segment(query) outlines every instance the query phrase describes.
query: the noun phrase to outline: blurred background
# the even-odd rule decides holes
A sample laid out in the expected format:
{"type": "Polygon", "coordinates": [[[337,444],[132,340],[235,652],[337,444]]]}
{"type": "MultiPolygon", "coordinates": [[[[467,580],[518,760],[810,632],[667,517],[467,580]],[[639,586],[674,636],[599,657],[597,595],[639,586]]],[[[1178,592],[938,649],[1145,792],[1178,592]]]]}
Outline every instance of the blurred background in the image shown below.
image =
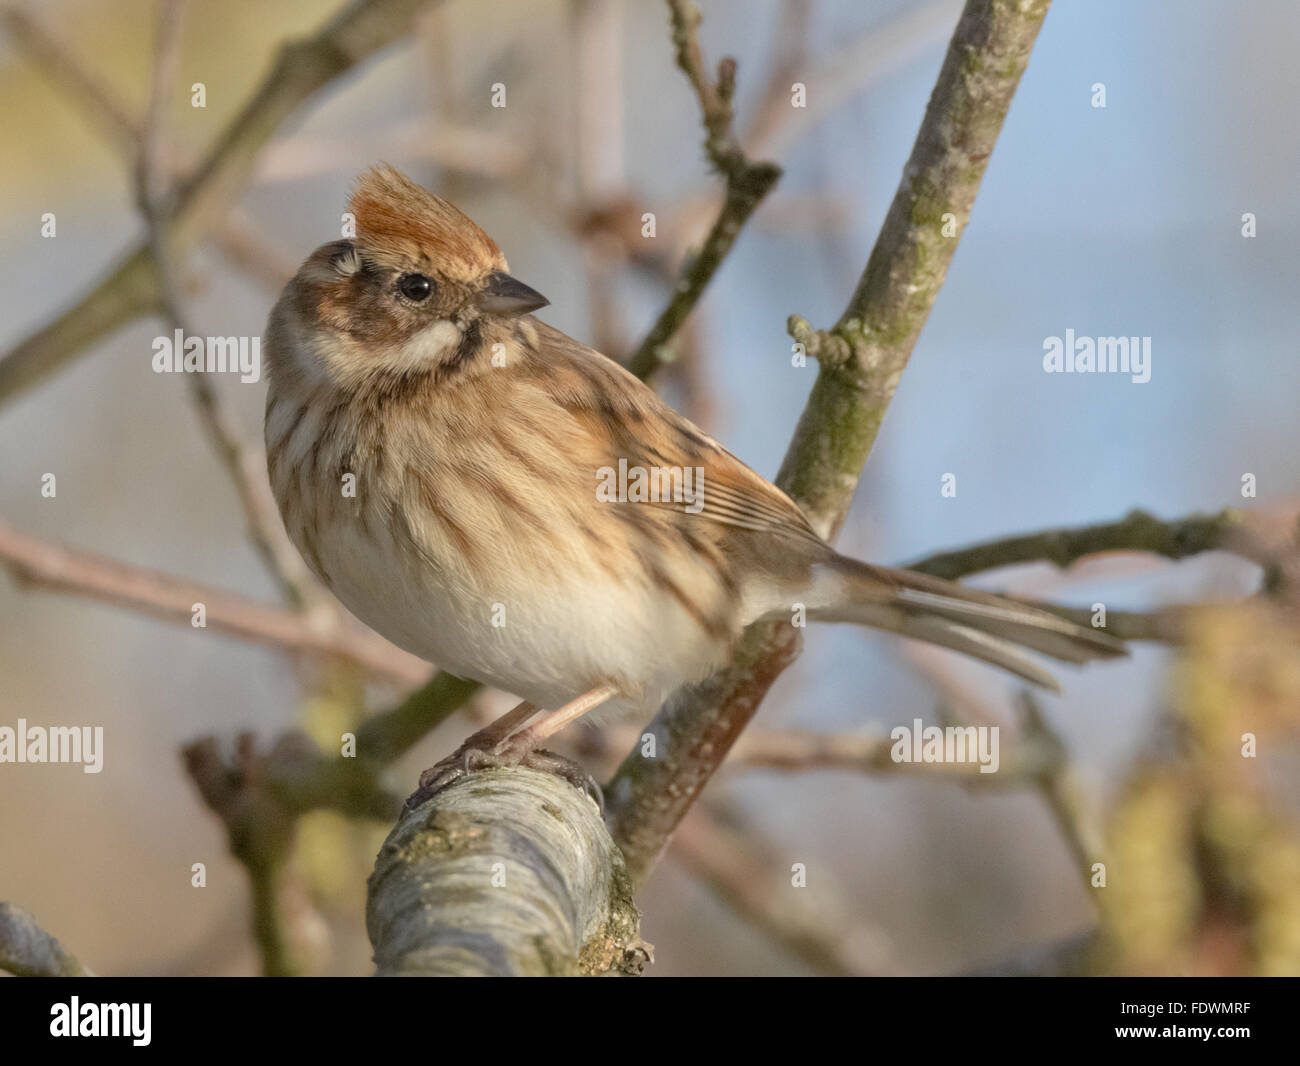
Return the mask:
{"type": "MultiPolygon", "coordinates": [[[[945,284],[884,424],[838,546],[888,564],[1011,533],[1115,520],[1137,506],[1168,519],[1235,506],[1264,527],[1293,532],[1300,491],[1296,422],[1300,377],[1294,309],[1300,266],[1298,6],[1288,2],[1058,0],[1048,15],[945,284]],[[1152,337],[1152,379],[1044,374],[1043,339],[1066,333],[1152,337]],[[956,498],[940,496],[943,474],[957,475],[956,498]]],[[[1300,676],[1294,614],[1258,597],[1260,568],[1218,551],[1176,563],[1131,554],[1100,556],[1061,573],[1044,564],[980,576],[979,584],[1073,604],[1150,611],[1180,603],[1220,601],[1178,650],[1144,642],[1126,662],[1065,674],[1065,696],[1042,698],[1042,725],[1068,752],[1069,811],[1033,781],[988,786],[813,768],[797,774],[739,766],[718,776],[639,900],[657,974],[961,973],[1095,931],[1092,973],[1300,973],[1300,676]],[[1102,839],[1109,885],[1091,888],[1071,839],[1102,839]],[[1240,758],[1245,731],[1259,736],[1260,758],[1240,758]],[[791,864],[807,864],[808,888],[790,888],[791,864]]],[[[632,351],[663,305],[683,257],[710,225],[722,183],[706,169],[698,103],[674,60],[664,5],[626,0],[430,4],[415,33],[330,84],[276,132],[230,217],[184,261],[187,315],[199,334],[259,335],[279,286],[313,248],[335,237],[354,176],[383,159],[458,204],[500,243],[514,274],[551,298],[541,318],[618,358],[632,351]],[[657,215],[654,241],[639,236],[645,211],[657,215]]],[[[182,744],[252,730],[266,743],[296,727],[324,741],[401,692],[214,633],[0,580],[0,724],[103,725],[104,771],[0,763],[0,897],[25,905],[92,969],[115,974],[257,973],[246,877],[181,764],[182,744]],[[194,862],[207,864],[207,888],[190,887],[194,862]]],[[[788,314],[828,328],[844,308],[891,199],[961,5],[952,1],[707,0],[699,38],[707,60],[738,59],[737,128],[748,154],[785,167],[683,333],[663,393],[761,473],[774,477],[816,371],[791,365],[788,314]],[[790,107],[792,83],[806,84],[808,107],[790,107]]],[[[278,603],[280,594],[249,545],[235,493],[196,423],[184,379],[151,371],[152,339],[169,329],[149,316],[113,332],[55,376],[0,408],[0,517],[22,532],[278,603]],[[41,497],[44,473],[57,473],[57,497],[41,497]]],[[[0,25],[4,270],[0,299],[0,353],[71,306],[143,234],[130,159],[52,67],[30,27],[55,41],[138,118],[149,98],[156,6],[135,0],[46,0],[0,25]],[[43,213],[57,215],[57,238],[41,238],[43,213]]],[[[754,726],[849,734],[975,712],[1004,727],[1004,758],[1018,727],[1016,687],[982,667],[861,631],[814,626],[754,726]]],[[[201,156],[261,82],[282,40],[312,32],[337,9],[335,0],[226,0],[189,6],[168,128],[178,168],[201,156]],[[206,85],[206,108],[189,106],[193,82],[206,85]]],[[[320,811],[302,819],[291,866],[310,973],[359,974],[371,968],[362,918],[365,878],[388,825],[320,811]]],[[[397,793],[509,697],[486,692],[392,768],[397,793]]],[[[264,385],[215,382],[246,440],[260,443],[264,385]]],[[[595,769],[615,765],[633,733],[603,741],[587,732],[572,739],[595,769]]]]}

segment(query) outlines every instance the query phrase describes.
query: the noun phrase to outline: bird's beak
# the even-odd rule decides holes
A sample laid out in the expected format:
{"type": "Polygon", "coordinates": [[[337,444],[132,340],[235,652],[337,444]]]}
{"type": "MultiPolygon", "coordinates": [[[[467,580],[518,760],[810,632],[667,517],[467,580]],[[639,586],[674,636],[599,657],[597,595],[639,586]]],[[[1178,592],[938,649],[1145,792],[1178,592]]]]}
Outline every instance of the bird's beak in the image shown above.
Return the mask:
{"type": "Polygon", "coordinates": [[[488,284],[479,293],[476,299],[478,307],[486,313],[514,316],[534,311],[549,304],[549,300],[533,289],[503,271],[493,271],[489,276],[488,284]]]}

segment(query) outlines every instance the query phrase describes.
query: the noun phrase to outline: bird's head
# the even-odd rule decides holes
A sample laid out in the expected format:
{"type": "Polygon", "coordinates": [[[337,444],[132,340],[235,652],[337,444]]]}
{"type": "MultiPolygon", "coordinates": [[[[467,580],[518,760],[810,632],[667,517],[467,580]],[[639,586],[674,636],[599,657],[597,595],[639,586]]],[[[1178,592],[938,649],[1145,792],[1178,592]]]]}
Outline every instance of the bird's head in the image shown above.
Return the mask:
{"type": "MultiPolygon", "coordinates": [[[[272,318],[273,348],[285,348],[286,340],[295,341],[295,363],[319,359],[319,367],[301,366],[302,371],[322,370],[337,382],[367,377],[448,373],[479,353],[486,327],[536,310],[550,301],[508,274],[507,263],[496,243],[454,205],[429,192],[389,166],[379,166],[361,176],[348,203],[356,237],[326,243],[309,257],[287,287],[272,318]],[[310,352],[297,351],[305,342],[310,352]]],[[[273,365],[281,360],[279,352],[271,352],[273,365]]]]}

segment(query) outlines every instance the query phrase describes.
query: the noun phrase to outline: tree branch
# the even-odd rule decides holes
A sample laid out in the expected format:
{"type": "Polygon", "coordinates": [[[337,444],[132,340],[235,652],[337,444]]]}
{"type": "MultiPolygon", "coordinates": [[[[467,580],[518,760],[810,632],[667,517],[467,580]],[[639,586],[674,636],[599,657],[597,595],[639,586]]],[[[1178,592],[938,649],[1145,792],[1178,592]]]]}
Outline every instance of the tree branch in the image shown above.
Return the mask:
{"type": "Polygon", "coordinates": [[[678,65],[686,73],[699,99],[706,133],[705,148],[712,165],[726,179],[725,201],[700,250],[686,261],[668,304],[627,363],[629,371],[645,379],[670,360],[669,344],[694,307],[732,247],[744,224],[779,178],[782,170],[771,162],[749,162],[732,134],[732,99],[735,88],[736,62],[730,56],[720,61],[716,83],[708,76],[696,37],[701,15],[689,0],[668,0],[678,65]]]}
{"type": "Polygon", "coordinates": [[[781,897],[771,888],[786,862],[769,843],[737,828],[733,811],[715,811],[710,803],[696,805],[675,836],[672,858],[709,887],[722,902],[757,929],[824,976],[845,976],[879,972],[885,960],[854,945],[883,940],[876,930],[847,921],[847,907],[831,884],[821,885],[810,900],[804,889],[797,893],[797,903],[781,897]]]}
{"type": "MultiPolygon", "coordinates": [[[[0,8],[0,20],[56,88],[68,94],[89,117],[91,126],[129,161],[137,157],[142,139],[143,125],[131,114],[111,87],[90,72],[75,53],[55,34],[17,7],[0,8]]],[[[278,293],[299,265],[281,250],[262,239],[253,225],[238,208],[231,207],[225,218],[215,223],[212,235],[217,246],[229,261],[278,293]]],[[[192,168],[188,153],[176,151],[165,162],[171,174],[177,175],[192,168]]]]}
{"type": "MultiPolygon", "coordinates": [[[[823,361],[777,480],[824,535],[834,536],[847,513],[860,473],[890,401],[944,279],[957,242],[942,235],[946,213],[964,225],[1048,6],[1048,0],[1012,5],[993,0],[969,0],[951,42],[900,185],[859,283],[838,323],[827,333],[804,333],[835,358],[823,361]]],[[[642,884],[681,818],[722,761],[777,676],[799,653],[798,629],[778,622],[753,625],[742,638],[731,664],[706,681],[671,698],[649,728],[659,736],[662,757],[650,761],[632,751],[609,786],[611,829],[626,858],[635,884],[642,884]]]]}
{"type": "Polygon", "coordinates": [[[405,811],[382,848],[369,882],[367,925],[380,975],[537,976],[635,974],[652,955],[638,934],[639,918],[627,873],[593,802],[562,778],[522,768],[482,771],[457,781],[414,810],[405,811]]]}
{"type": "Polygon", "coordinates": [[[348,661],[371,675],[386,678],[406,686],[427,680],[429,665],[385,641],[372,631],[358,627],[345,631],[342,616],[336,613],[324,627],[309,615],[297,614],[202,584],[119,562],[113,559],[56,545],[22,534],[0,520],[0,564],[18,584],[71,593],[109,604],[134,610],[178,624],[192,625],[194,605],[202,604],[208,629],[284,650],[348,661]]]}
{"type": "Polygon", "coordinates": [[[1004,566],[1044,561],[1065,569],[1085,557],[1105,552],[1122,551],[1149,552],[1175,561],[1210,550],[1229,550],[1258,563],[1263,561],[1258,550],[1244,540],[1244,518],[1240,511],[1225,510],[1213,515],[1194,515],[1166,522],[1137,509],[1118,521],[1075,528],[1057,528],[992,541],[934,555],[906,565],[911,570],[951,580],[1004,566]]]}
{"type": "Polygon", "coordinates": [[[59,941],[41,927],[30,913],[12,903],[0,902],[0,969],[19,977],[80,977],[93,976],[59,941]]]}
{"type": "MultiPolygon", "coordinates": [[[[196,336],[184,311],[180,290],[182,258],[173,256],[167,218],[173,192],[166,167],[166,108],[176,81],[186,0],[160,0],[154,72],[146,118],[140,134],[135,171],[136,198],[146,226],[147,244],[157,282],[160,311],[170,333],[196,336]]],[[[206,370],[201,367],[197,372],[185,375],[199,423],[230,478],[246,519],[249,539],[266,568],[290,604],[299,609],[322,597],[274,513],[274,503],[265,485],[264,463],[259,450],[246,447],[234,422],[224,406],[206,370]]]]}
{"type": "Polygon", "coordinates": [[[262,957],[263,976],[297,976],[307,969],[294,933],[293,913],[287,903],[288,859],[296,828],[296,817],[277,802],[273,791],[262,786],[268,761],[256,751],[253,736],[244,733],[237,739],[235,768],[228,768],[219,757],[215,740],[199,741],[181,752],[187,769],[207,805],[220,817],[226,828],[231,852],[248,871],[253,913],[253,935],[262,957]]]}
{"type": "Polygon", "coordinates": [[[232,758],[228,758],[216,738],[203,738],[182,749],[183,761],[203,800],[224,824],[233,853],[248,869],[253,902],[253,932],[261,953],[263,974],[297,974],[306,968],[301,936],[295,932],[303,913],[300,895],[286,890],[295,887],[289,860],[300,816],[313,809],[331,809],[351,817],[390,821],[403,809],[401,800],[384,789],[381,779],[386,766],[461,705],[478,686],[441,673],[391,711],[369,718],[357,729],[355,758],[321,752],[301,733],[287,733],[276,740],[267,751],[259,751],[251,733],[238,736],[232,758]]]}
{"type": "MultiPolygon", "coordinates": [[[[406,34],[418,11],[436,0],[349,0],[315,36],[283,46],[269,75],[181,189],[168,219],[168,237],[177,253],[186,250],[214,226],[245,185],[260,150],[299,106],[331,81],[406,34]]],[[[0,362],[0,403],[6,402],[71,362],[92,344],[138,316],[160,309],[158,280],[145,243],[131,250],[87,295],[48,324],[19,343],[0,362]]]]}

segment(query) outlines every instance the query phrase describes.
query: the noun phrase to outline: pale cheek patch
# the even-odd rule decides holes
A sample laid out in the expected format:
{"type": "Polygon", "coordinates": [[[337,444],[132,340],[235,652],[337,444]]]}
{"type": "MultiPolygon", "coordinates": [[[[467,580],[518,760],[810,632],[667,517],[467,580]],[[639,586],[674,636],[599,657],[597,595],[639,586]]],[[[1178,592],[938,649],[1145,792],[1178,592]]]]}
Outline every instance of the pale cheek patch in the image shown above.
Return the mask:
{"type": "Polygon", "coordinates": [[[430,369],[444,361],[460,346],[463,333],[452,321],[442,320],[414,334],[404,344],[390,348],[384,354],[384,364],[402,370],[430,369]]]}

